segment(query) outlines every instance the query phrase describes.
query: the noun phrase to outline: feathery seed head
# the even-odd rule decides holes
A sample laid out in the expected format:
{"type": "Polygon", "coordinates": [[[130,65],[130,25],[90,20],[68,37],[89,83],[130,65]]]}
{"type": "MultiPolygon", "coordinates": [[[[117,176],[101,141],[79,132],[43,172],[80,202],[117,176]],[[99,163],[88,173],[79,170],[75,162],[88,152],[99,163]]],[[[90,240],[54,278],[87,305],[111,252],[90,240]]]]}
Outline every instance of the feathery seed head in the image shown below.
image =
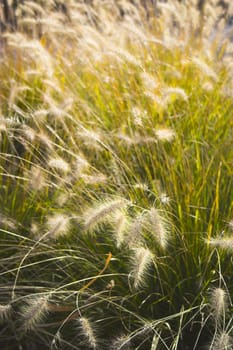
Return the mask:
{"type": "Polygon", "coordinates": [[[139,108],[135,106],[133,108],[132,106],[131,112],[134,119],[135,126],[136,125],[143,126],[143,119],[147,117],[148,117],[147,111],[146,110],[142,110],[139,108]]]}
{"type": "Polygon", "coordinates": [[[211,81],[205,81],[207,82],[203,83],[202,88],[206,91],[211,92],[212,91],[214,87],[213,83],[209,82],[211,81]]]}
{"type": "Polygon", "coordinates": [[[192,61],[200,70],[206,77],[210,77],[211,78],[215,81],[217,82],[218,81],[218,77],[216,73],[215,73],[211,67],[202,60],[197,57],[193,57],[192,60],[192,61]]]}
{"type": "Polygon", "coordinates": [[[9,217],[4,215],[5,214],[0,214],[0,227],[3,226],[7,227],[8,229],[15,230],[17,227],[17,223],[14,219],[10,218],[9,217]]]}
{"type": "Polygon", "coordinates": [[[211,345],[211,350],[230,350],[232,347],[232,337],[231,339],[230,335],[223,331],[223,332],[217,335],[215,340],[212,346],[211,345]]]}
{"type": "Polygon", "coordinates": [[[115,53],[113,54],[119,55],[119,57],[123,59],[127,62],[135,66],[141,66],[141,62],[132,54],[126,50],[121,48],[118,46],[119,47],[114,47],[112,51],[115,53]]]}
{"type": "Polygon", "coordinates": [[[51,238],[57,238],[60,236],[67,234],[70,228],[70,218],[64,215],[59,213],[49,217],[47,219],[46,225],[49,231],[50,231],[49,236],[51,238]]]}
{"type": "Polygon", "coordinates": [[[144,117],[148,117],[148,113],[147,110],[143,109],[140,108],[135,106],[136,107],[132,107],[132,111],[131,109],[133,116],[138,117],[136,116],[140,116],[144,118],[144,117]]]}
{"type": "Polygon", "coordinates": [[[115,136],[127,145],[130,146],[134,144],[138,143],[138,140],[136,140],[133,138],[127,135],[122,133],[119,133],[115,136]]]}
{"type": "Polygon", "coordinates": [[[226,238],[219,236],[221,237],[212,238],[208,240],[206,240],[207,243],[215,247],[218,247],[225,250],[230,250],[230,252],[233,248],[233,238],[231,237],[226,237],[226,238]]]}
{"type": "Polygon", "coordinates": [[[211,291],[210,298],[210,307],[212,311],[212,314],[216,322],[221,322],[225,314],[227,307],[226,293],[222,288],[218,287],[219,288],[215,288],[211,291]]]}
{"type": "Polygon", "coordinates": [[[144,221],[144,215],[140,213],[136,218],[132,219],[131,222],[129,222],[127,235],[126,242],[128,245],[131,248],[139,246],[141,242],[142,238],[143,227],[144,221]]]}
{"type": "Polygon", "coordinates": [[[127,229],[128,223],[128,219],[124,211],[120,210],[118,211],[117,211],[115,216],[114,217],[114,234],[116,241],[116,245],[119,249],[123,242],[124,244],[125,234],[127,229]]]}
{"type": "Polygon", "coordinates": [[[86,159],[82,156],[76,156],[76,160],[75,158],[76,163],[75,165],[78,173],[81,174],[83,170],[86,170],[89,166],[90,165],[86,159]]]}
{"type": "Polygon", "coordinates": [[[145,183],[136,183],[133,187],[136,189],[138,189],[142,191],[148,191],[149,189],[148,185],[145,183]]]}
{"type": "Polygon", "coordinates": [[[39,239],[39,227],[37,223],[33,222],[32,221],[30,228],[30,232],[32,236],[39,239]]]}
{"type": "Polygon", "coordinates": [[[80,317],[79,321],[81,326],[82,332],[83,336],[84,335],[92,349],[96,349],[97,347],[97,341],[95,333],[91,324],[87,317],[80,317]]]}
{"type": "Polygon", "coordinates": [[[28,140],[32,142],[34,141],[36,136],[36,132],[31,128],[29,126],[23,125],[22,131],[24,135],[28,140]]]}
{"type": "Polygon", "coordinates": [[[161,193],[159,197],[162,204],[166,204],[165,205],[170,203],[170,198],[167,194],[163,192],[164,193],[161,193]]]}
{"type": "Polygon", "coordinates": [[[55,157],[57,158],[52,158],[48,161],[48,165],[52,168],[53,168],[58,171],[61,171],[65,173],[69,172],[70,168],[69,164],[66,161],[59,157],[55,157]]]}
{"type": "Polygon", "coordinates": [[[79,174],[79,175],[81,179],[82,178],[85,183],[88,184],[94,185],[95,184],[101,184],[106,183],[107,179],[108,179],[106,175],[101,173],[97,173],[97,174],[90,175],[83,173],[79,174]]]}
{"type": "Polygon", "coordinates": [[[144,86],[146,89],[147,90],[151,91],[155,90],[158,86],[158,83],[152,75],[146,72],[142,72],[144,73],[141,73],[141,78],[143,82],[144,86]]]}
{"type": "Polygon", "coordinates": [[[50,112],[46,109],[39,109],[41,110],[36,110],[33,115],[34,118],[36,122],[44,122],[44,121],[48,115],[49,113],[50,112]]]}
{"type": "Polygon", "coordinates": [[[61,96],[62,94],[62,90],[61,90],[59,82],[55,79],[54,78],[52,79],[43,79],[43,83],[44,85],[45,91],[43,95],[43,99],[46,104],[51,109],[49,110],[51,115],[53,114],[53,108],[54,110],[55,117],[58,113],[58,116],[63,112],[59,110],[56,115],[56,108],[58,108],[55,101],[54,100],[51,96],[52,93],[56,93],[61,96]]]}
{"type": "Polygon", "coordinates": [[[32,166],[28,174],[29,176],[29,186],[34,190],[41,191],[39,190],[43,189],[45,185],[46,187],[46,183],[44,174],[42,169],[36,166],[32,166]]]}
{"type": "Polygon", "coordinates": [[[167,128],[160,128],[162,129],[158,129],[154,131],[156,136],[159,141],[165,141],[169,142],[173,141],[176,135],[175,131],[173,129],[167,128]]]}
{"type": "Polygon", "coordinates": [[[100,150],[102,149],[101,143],[102,143],[101,137],[100,133],[97,132],[92,130],[84,129],[86,130],[79,131],[77,132],[77,136],[82,139],[84,143],[87,147],[94,148],[100,150]]]}
{"type": "Polygon", "coordinates": [[[27,14],[27,10],[29,14],[32,15],[36,13],[38,13],[42,15],[46,15],[46,13],[42,6],[41,6],[33,1],[27,1],[27,3],[25,4],[19,4],[19,6],[17,10],[19,15],[20,10],[21,11],[25,11],[27,14]]]}
{"type": "Polygon", "coordinates": [[[130,202],[123,198],[116,198],[118,199],[110,200],[112,199],[103,201],[105,202],[100,203],[95,207],[94,208],[90,208],[85,212],[83,216],[84,222],[84,228],[87,230],[91,230],[95,228],[98,224],[103,222],[116,212],[117,210],[125,208],[126,206],[130,204],[130,202]]]}
{"type": "Polygon", "coordinates": [[[165,249],[167,246],[168,236],[168,232],[164,219],[160,214],[158,209],[152,207],[148,212],[149,222],[146,223],[146,225],[153,236],[158,242],[163,249],[165,249]]]}
{"type": "Polygon", "coordinates": [[[229,221],[228,226],[231,231],[233,231],[233,219],[229,221]]]}
{"type": "Polygon", "coordinates": [[[163,88],[162,91],[163,98],[170,101],[172,97],[178,98],[182,98],[185,102],[186,101],[188,100],[188,96],[184,90],[184,89],[177,87],[165,87],[167,88],[163,88]]]}
{"type": "Polygon", "coordinates": [[[19,52],[21,51],[26,59],[32,60],[38,66],[45,76],[52,77],[54,72],[52,58],[49,53],[38,40],[29,40],[26,36],[19,32],[13,33],[6,33],[5,36],[7,40],[9,47],[12,47],[19,52]]]}
{"type": "Polygon", "coordinates": [[[22,319],[23,325],[22,323],[22,328],[25,332],[34,330],[35,329],[37,324],[42,321],[48,311],[48,298],[46,297],[31,297],[30,299],[26,301],[26,305],[23,306],[21,310],[22,315],[22,319]]]}
{"type": "Polygon", "coordinates": [[[37,135],[37,136],[41,143],[45,145],[43,146],[45,146],[50,150],[52,150],[53,147],[52,142],[48,135],[43,132],[42,132],[38,134],[37,135]]]}
{"type": "Polygon", "coordinates": [[[146,275],[149,267],[153,261],[153,256],[151,252],[148,248],[140,247],[136,248],[134,248],[134,256],[132,260],[133,269],[132,271],[132,275],[134,279],[134,288],[138,288],[144,284],[145,282],[146,275]]]}
{"type": "Polygon", "coordinates": [[[4,322],[9,318],[12,308],[10,304],[8,304],[4,305],[0,304],[0,324],[4,322]]]}
{"type": "Polygon", "coordinates": [[[61,195],[60,193],[56,200],[57,205],[60,207],[64,206],[64,204],[68,201],[69,197],[68,193],[63,193],[62,191],[61,195]]]}
{"type": "Polygon", "coordinates": [[[114,340],[112,344],[111,349],[116,350],[130,350],[132,349],[131,346],[132,345],[130,339],[131,339],[130,336],[125,335],[121,335],[115,339],[114,340]]]}

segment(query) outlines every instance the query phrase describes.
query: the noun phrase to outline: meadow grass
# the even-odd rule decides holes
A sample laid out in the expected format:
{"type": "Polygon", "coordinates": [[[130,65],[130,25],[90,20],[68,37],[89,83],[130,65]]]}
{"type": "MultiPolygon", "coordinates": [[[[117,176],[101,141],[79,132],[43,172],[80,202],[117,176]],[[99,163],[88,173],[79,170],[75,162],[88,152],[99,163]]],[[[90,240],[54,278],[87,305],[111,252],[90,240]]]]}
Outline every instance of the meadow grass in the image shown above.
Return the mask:
{"type": "Polygon", "coordinates": [[[146,8],[131,2],[109,1],[102,3],[97,1],[92,4],[70,0],[67,13],[56,12],[50,3],[28,1],[18,9],[18,31],[3,33],[3,53],[0,63],[0,140],[1,144],[0,165],[1,200],[0,205],[0,277],[0,349],[68,349],[215,350],[231,349],[233,328],[232,315],[233,282],[232,271],[233,148],[232,87],[232,46],[227,14],[213,2],[198,9],[194,1],[187,5],[173,1],[146,8]]]}

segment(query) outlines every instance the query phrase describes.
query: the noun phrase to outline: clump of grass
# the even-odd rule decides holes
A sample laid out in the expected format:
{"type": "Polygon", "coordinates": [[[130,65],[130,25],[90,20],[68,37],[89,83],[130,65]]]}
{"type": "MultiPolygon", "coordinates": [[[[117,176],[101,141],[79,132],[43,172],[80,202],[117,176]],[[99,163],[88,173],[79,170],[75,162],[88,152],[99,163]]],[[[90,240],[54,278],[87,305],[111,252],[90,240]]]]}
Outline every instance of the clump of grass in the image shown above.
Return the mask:
{"type": "Polygon", "coordinates": [[[55,7],[52,2],[26,2],[17,9],[18,30],[14,32],[6,32],[1,43],[0,78],[0,195],[1,264],[0,309],[1,330],[0,342],[4,350],[11,348],[14,342],[18,348],[48,348],[52,347],[106,349],[176,349],[231,348],[233,326],[231,314],[232,287],[230,255],[232,250],[232,130],[232,49],[226,5],[205,2],[157,1],[154,7],[144,0],[144,6],[134,1],[70,1],[55,7]],[[52,295],[54,299],[52,306],[45,295],[52,295]],[[98,339],[92,326],[98,324],[98,339]]]}

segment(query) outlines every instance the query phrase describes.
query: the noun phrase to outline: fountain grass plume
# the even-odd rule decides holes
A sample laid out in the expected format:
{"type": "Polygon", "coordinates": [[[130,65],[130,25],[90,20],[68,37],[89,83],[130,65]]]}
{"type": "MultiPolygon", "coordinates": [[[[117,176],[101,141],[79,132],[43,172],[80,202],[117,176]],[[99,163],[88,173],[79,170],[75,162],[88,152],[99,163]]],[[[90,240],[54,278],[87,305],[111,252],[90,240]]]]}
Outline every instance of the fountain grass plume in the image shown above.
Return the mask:
{"type": "Polygon", "coordinates": [[[169,240],[168,235],[168,226],[165,220],[158,209],[152,207],[147,213],[148,219],[146,223],[147,229],[149,232],[155,239],[164,250],[167,246],[169,240]]]}
{"type": "Polygon", "coordinates": [[[59,213],[52,215],[47,217],[46,226],[48,228],[49,232],[49,238],[51,239],[55,239],[68,233],[71,226],[70,225],[70,218],[66,215],[59,213]]]}
{"type": "Polygon", "coordinates": [[[223,321],[225,317],[227,309],[227,299],[225,290],[219,287],[212,289],[211,293],[210,294],[210,306],[212,314],[213,317],[216,322],[216,324],[221,324],[223,321]]]}
{"type": "Polygon", "coordinates": [[[134,255],[133,253],[132,262],[132,269],[131,273],[133,278],[133,285],[135,289],[137,289],[143,286],[146,282],[146,278],[148,274],[148,270],[150,266],[153,262],[153,256],[151,252],[148,248],[140,247],[133,249],[134,255]]]}
{"type": "Polygon", "coordinates": [[[125,208],[126,206],[130,204],[130,202],[123,198],[117,198],[115,199],[107,199],[101,202],[98,202],[97,205],[88,209],[84,212],[83,217],[84,229],[90,231],[91,231],[99,224],[105,221],[110,215],[115,213],[117,210],[125,208]]]}
{"type": "Polygon", "coordinates": [[[217,237],[211,238],[208,240],[205,241],[210,245],[214,247],[221,248],[223,250],[232,251],[233,247],[233,238],[231,237],[224,237],[221,236],[217,237]]]}
{"type": "Polygon", "coordinates": [[[4,323],[9,319],[12,309],[12,308],[11,304],[4,304],[6,305],[0,304],[0,324],[3,323],[4,323]]]}
{"type": "Polygon", "coordinates": [[[93,349],[97,349],[97,339],[95,333],[95,332],[91,323],[87,317],[82,317],[84,316],[80,317],[79,322],[81,326],[81,331],[84,336],[87,340],[89,346],[93,349]]]}
{"type": "MultiPolygon", "coordinates": [[[[27,1],[26,15],[19,8],[18,15],[19,32],[8,33],[1,39],[0,48],[0,194],[0,249],[0,318],[4,319],[0,334],[0,342],[4,350],[15,346],[48,348],[58,328],[62,337],[56,347],[82,348],[149,349],[159,347],[172,350],[208,348],[212,336],[212,348],[228,347],[232,342],[232,320],[230,300],[232,296],[232,235],[223,232],[232,215],[232,43],[216,41],[215,31],[220,27],[218,22],[212,29],[204,7],[201,15],[192,10],[198,1],[158,0],[147,21],[138,0],[52,1],[37,1],[44,6],[41,11],[27,1]],[[66,317],[65,311],[53,312],[46,298],[38,295],[52,292],[55,304],[73,309],[72,317],[66,317]],[[219,288],[212,290],[209,309],[203,299],[209,289],[218,282],[220,277],[219,288]],[[203,34],[206,28],[200,28],[199,16],[204,18],[208,34],[203,34]],[[12,314],[7,304],[12,290],[12,314]],[[158,336],[160,342],[153,344],[153,336],[158,336]],[[48,323],[45,318],[49,310],[48,323]]],[[[218,0],[213,0],[210,5],[214,8],[218,0]]],[[[229,24],[230,15],[221,28],[229,24]]]]}
{"type": "Polygon", "coordinates": [[[213,343],[210,347],[209,350],[228,350],[232,349],[232,337],[226,332],[224,331],[217,334],[213,343]]]}
{"type": "Polygon", "coordinates": [[[21,319],[22,325],[21,327],[24,332],[28,332],[31,331],[36,330],[37,325],[42,321],[48,312],[49,310],[48,298],[44,296],[35,297],[32,297],[26,300],[25,299],[25,304],[22,306],[21,311],[21,319]]]}
{"type": "Polygon", "coordinates": [[[114,225],[113,223],[114,229],[114,235],[116,242],[117,249],[118,247],[119,249],[121,245],[124,244],[127,229],[129,222],[128,218],[125,212],[120,210],[115,214],[114,219],[114,225]]]}

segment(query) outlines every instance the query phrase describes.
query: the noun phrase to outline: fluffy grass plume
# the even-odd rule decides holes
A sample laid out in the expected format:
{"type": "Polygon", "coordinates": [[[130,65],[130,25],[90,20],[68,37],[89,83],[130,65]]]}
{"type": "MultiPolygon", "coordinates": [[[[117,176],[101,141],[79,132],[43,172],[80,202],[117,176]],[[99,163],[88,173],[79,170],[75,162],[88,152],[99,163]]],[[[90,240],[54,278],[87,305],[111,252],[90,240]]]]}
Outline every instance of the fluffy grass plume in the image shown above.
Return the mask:
{"type": "Polygon", "coordinates": [[[232,106],[233,96],[232,1],[126,0],[13,1],[5,0],[0,7],[0,30],[4,31],[0,39],[0,263],[0,318],[4,319],[0,334],[0,347],[7,350],[13,347],[47,349],[55,338],[59,341],[53,347],[78,348],[151,349],[155,347],[168,350],[199,349],[231,347],[233,322],[230,308],[233,300],[231,255],[233,247],[232,238],[233,181],[232,174],[232,106]],[[61,311],[48,310],[47,299],[37,295],[50,295],[50,305],[59,305],[61,311]],[[99,324],[98,347],[93,328],[99,324]],[[6,304],[10,298],[13,293],[12,312],[6,304]],[[212,290],[211,296],[207,308],[206,295],[212,290]],[[225,287],[212,289],[218,281],[225,287]],[[84,317],[79,323],[77,308],[84,317]],[[95,240],[90,233],[96,230],[95,240]]]}
{"type": "Polygon", "coordinates": [[[129,203],[126,199],[122,198],[118,198],[116,199],[110,199],[99,203],[94,207],[87,209],[83,215],[84,227],[85,230],[92,230],[100,223],[101,223],[107,219],[110,215],[115,213],[117,210],[125,208],[129,203]]]}
{"type": "Polygon", "coordinates": [[[232,337],[227,333],[223,331],[222,333],[217,334],[216,338],[214,342],[209,349],[210,350],[230,350],[232,347],[232,337]]]}
{"type": "Polygon", "coordinates": [[[48,305],[48,298],[46,297],[31,297],[30,299],[26,300],[25,301],[25,305],[21,308],[21,312],[22,330],[26,332],[35,330],[37,326],[44,318],[47,313],[49,308],[48,305]]]}
{"type": "Polygon", "coordinates": [[[221,237],[214,237],[216,238],[212,238],[207,241],[209,245],[220,248],[224,250],[227,250],[232,251],[233,247],[233,238],[231,237],[225,237],[227,238],[221,237]]]}
{"type": "Polygon", "coordinates": [[[0,303],[0,324],[6,321],[7,321],[10,316],[12,308],[10,304],[2,305],[0,303]]]}
{"type": "Polygon", "coordinates": [[[176,134],[174,130],[166,128],[159,128],[161,129],[156,129],[155,132],[156,138],[160,141],[167,142],[171,142],[175,138],[176,134]]]}
{"type": "Polygon", "coordinates": [[[150,232],[154,237],[162,248],[165,249],[169,240],[168,234],[168,230],[167,225],[159,210],[155,208],[152,208],[147,212],[149,223],[147,223],[148,229],[150,232]]]}
{"type": "Polygon", "coordinates": [[[51,158],[48,162],[49,167],[50,167],[58,171],[64,172],[65,173],[69,172],[70,168],[69,164],[63,159],[58,157],[54,158],[51,158]]]}
{"type": "Polygon", "coordinates": [[[131,345],[130,336],[124,335],[122,335],[113,340],[113,341],[111,345],[112,350],[129,350],[131,349],[131,345]]]}
{"type": "Polygon", "coordinates": [[[130,219],[128,227],[127,232],[126,242],[129,247],[132,248],[140,246],[143,240],[143,231],[145,223],[145,217],[144,213],[139,213],[134,217],[130,219]]]}
{"type": "Polygon", "coordinates": [[[210,306],[212,313],[213,318],[216,320],[216,323],[221,323],[223,320],[224,319],[227,308],[227,299],[225,290],[219,287],[218,288],[214,288],[211,292],[210,297],[210,306]]]}
{"type": "Polygon", "coordinates": [[[134,288],[138,289],[146,283],[146,279],[148,271],[148,269],[152,263],[153,261],[153,256],[151,252],[148,248],[140,247],[136,248],[134,248],[134,254],[132,259],[132,263],[133,269],[132,268],[133,284],[134,288]]]}
{"type": "Polygon", "coordinates": [[[46,227],[48,228],[49,232],[49,238],[57,238],[68,233],[70,228],[70,219],[68,216],[61,214],[57,213],[48,217],[46,223],[46,227]]]}
{"type": "Polygon", "coordinates": [[[114,229],[114,236],[116,241],[116,245],[119,249],[124,242],[126,237],[126,233],[128,225],[128,218],[125,212],[123,211],[119,211],[115,213],[113,225],[114,229]]]}
{"type": "Polygon", "coordinates": [[[96,337],[95,332],[88,318],[84,317],[80,317],[79,322],[81,326],[81,329],[82,333],[87,340],[88,344],[92,349],[96,349],[97,347],[97,341],[96,337]]]}

